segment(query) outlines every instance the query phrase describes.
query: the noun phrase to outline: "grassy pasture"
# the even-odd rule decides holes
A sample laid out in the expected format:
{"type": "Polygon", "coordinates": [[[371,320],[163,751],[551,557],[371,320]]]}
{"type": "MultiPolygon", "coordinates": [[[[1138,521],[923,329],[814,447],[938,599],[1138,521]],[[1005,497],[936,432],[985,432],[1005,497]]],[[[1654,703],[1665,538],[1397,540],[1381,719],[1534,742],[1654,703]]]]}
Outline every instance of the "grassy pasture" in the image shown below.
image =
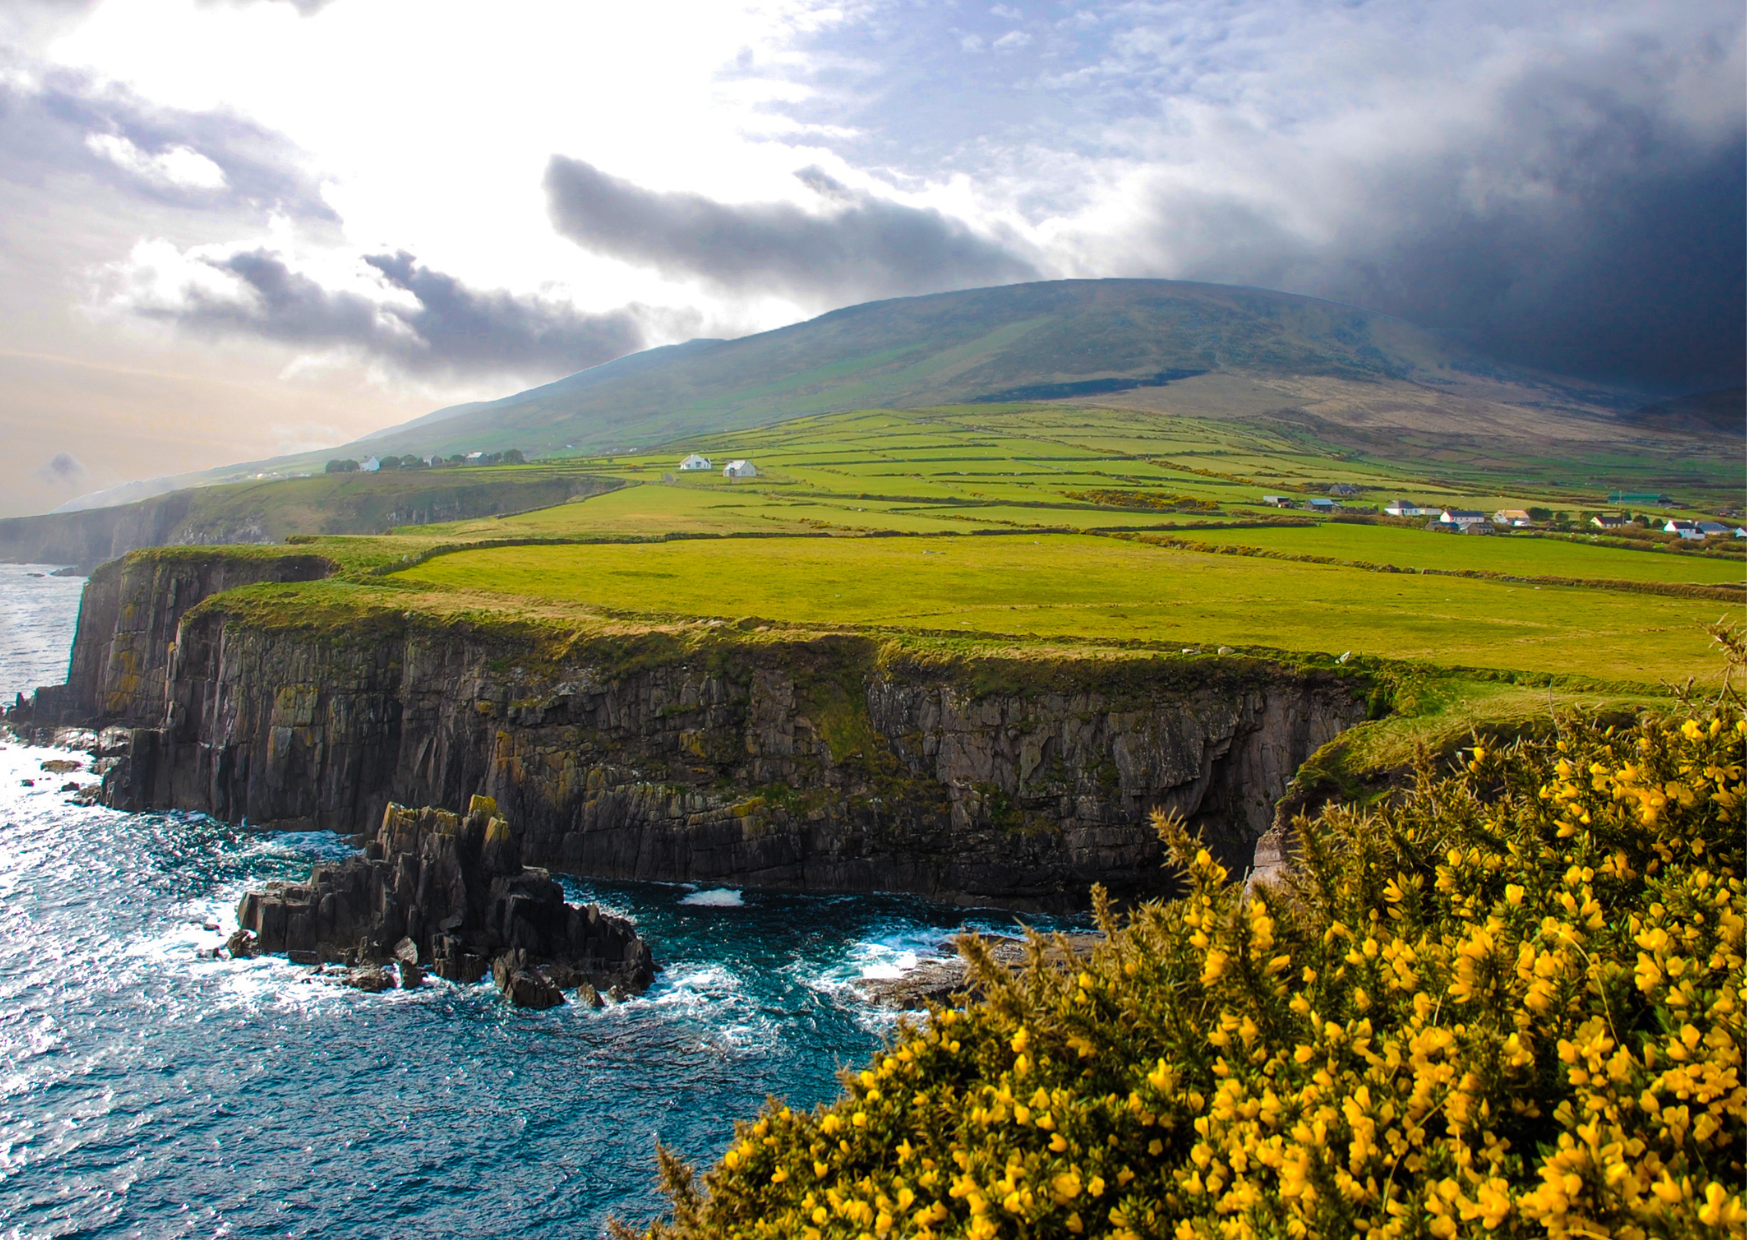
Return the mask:
{"type": "Polygon", "coordinates": [[[1214,544],[1253,546],[1289,554],[1319,555],[1410,568],[1454,570],[1477,569],[1514,575],[1707,584],[1743,583],[1743,563],[1656,551],[1627,550],[1554,539],[1436,535],[1400,527],[1320,522],[1312,526],[1229,530],[1185,530],[1180,536],[1214,544]]]}
{"type": "Polygon", "coordinates": [[[1366,654],[1440,664],[1568,674],[1639,683],[1682,678],[1707,663],[1709,640],[1699,627],[1730,608],[1728,604],[1595,590],[1527,587],[1482,580],[1376,574],[1362,570],[1170,550],[1102,537],[1040,534],[1035,537],[735,539],[665,543],[492,548],[444,555],[394,575],[409,585],[657,617],[762,617],[805,625],[952,631],[1055,642],[1140,640],[1167,646],[1232,646],[1366,654]]]}

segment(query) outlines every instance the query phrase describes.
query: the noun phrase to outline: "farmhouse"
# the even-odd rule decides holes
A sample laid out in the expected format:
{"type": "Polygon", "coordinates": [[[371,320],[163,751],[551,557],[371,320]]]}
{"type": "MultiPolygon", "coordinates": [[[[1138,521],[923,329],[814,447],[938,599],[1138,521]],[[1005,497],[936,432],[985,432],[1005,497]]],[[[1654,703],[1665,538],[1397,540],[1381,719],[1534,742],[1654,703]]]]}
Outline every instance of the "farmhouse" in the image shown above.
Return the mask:
{"type": "Polygon", "coordinates": [[[1684,539],[1695,540],[1702,539],[1706,536],[1695,521],[1688,520],[1671,520],[1666,522],[1663,528],[1664,532],[1673,533],[1684,539]]]}
{"type": "Polygon", "coordinates": [[[724,467],[723,476],[731,479],[757,477],[757,469],[750,460],[737,459],[731,461],[724,467]]]}
{"type": "Polygon", "coordinates": [[[1703,536],[1727,535],[1732,533],[1731,528],[1723,523],[1708,521],[1698,521],[1695,526],[1703,536]]]}
{"type": "Polygon", "coordinates": [[[1307,501],[1306,506],[1310,511],[1328,513],[1339,511],[1341,507],[1329,498],[1315,497],[1307,501]]]}
{"type": "Polygon", "coordinates": [[[1607,530],[1619,529],[1631,524],[1630,518],[1622,516],[1605,514],[1591,517],[1591,525],[1607,530]]]}
{"type": "Polygon", "coordinates": [[[1263,495],[1261,501],[1263,505],[1279,508],[1292,508],[1295,504],[1291,497],[1276,495],[1263,495]]]}
{"type": "Polygon", "coordinates": [[[1479,511],[1465,510],[1453,508],[1446,508],[1441,512],[1439,520],[1443,523],[1463,527],[1467,527],[1487,522],[1487,515],[1479,511]]]}
{"type": "Polygon", "coordinates": [[[1360,492],[1360,488],[1350,484],[1342,483],[1334,483],[1327,488],[1329,494],[1346,497],[1357,496],[1360,492]]]}
{"type": "Polygon", "coordinates": [[[1497,524],[1520,528],[1532,527],[1534,523],[1528,512],[1524,510],[1499,510],[1494,514],[1492,519],[1497,524]]]}
{"type": "Polygon", "coordinates": [[[1392,500],[1385,506],[1384,511],[1386,515],[1398,517],[1413,517],[1428,515],[1428,510],[1415,501],[1407,500],[1392,500]]]}
{"type": "Polygon", "coordinates": [[[696,453],[692,453],[683,458],[678,467],[680,471],[687,472],[708,471],[712,469],[712,463],[709,458],[696,453]]]}
{"type": "Polygon", "coordinates": [[[381,464],[380,459],[373,455],[368,458],[359,464],[358,469],[361,472],[376,472],[380,470],[381,464]]]}

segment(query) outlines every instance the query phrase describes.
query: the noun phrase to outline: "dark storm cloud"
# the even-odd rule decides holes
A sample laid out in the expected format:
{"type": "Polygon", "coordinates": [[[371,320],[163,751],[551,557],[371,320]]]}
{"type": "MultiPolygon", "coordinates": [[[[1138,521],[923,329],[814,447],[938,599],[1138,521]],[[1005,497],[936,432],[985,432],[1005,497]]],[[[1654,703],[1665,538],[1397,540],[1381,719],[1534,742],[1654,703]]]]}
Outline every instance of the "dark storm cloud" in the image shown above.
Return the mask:
{"type": "Polygon", "coordinates": [[[175,305],[142,307],[135,312],[211,334],[246,334],[296,346],[351,349],[410,373],[433,375],[562,374],[598,364],[643,347],[643,327],[637,314],[627,308],[597,314],[500,291],[478,291],[445,274],[421,266],[407,253],[371,256],[364,260],[391,287],[411,295],[412,306],[377,300],[357,292],[329,289],[291,268],[277,254],[257,249],[206,262],[242,282],[247,294],[238,299],[190,285],[175,305]]]}
{"type": "Polygon", "coordinates": [[[197,211],[278,211],[297,219],[330,222],[338,218],[322,199],[316,179],[303,169],[301,155],[287,139],[238,116],[223,111],[191,112],[153,106],[120,87],[101,86],[82,74],[54,69],[32,86],[0,79],[0,178],[37,184],[70,174],[86,176],[128,196],[197,211]],[[217,169],[212,179],[185,175],[190,165],[196,170],[217,169]]]}
{"type": "Polygon", "coordinates": [[[551,214],[558,231],[583,247],[675,276],[698,276],[737,292],[776,291],[807,301],[855,301],[1011,282],[1037,277],[1033,264],[939,212],[909,207],[850,191],[815,168],[802,171],[802,180],[834,204],[827,214],[813,214],[787,203],[725,204],[695,193],[653,191],[607,174],[582,161],[554,155],[544,178],[551,214]]]}
{"type": "Polygon", "coordinates": [[[1266,222],[1250,202],[1192,200],[1169,194],[1156,204],[1157,225],[1184,259],[1179,275],[1276,287],[1328,297],[1459,333],[1496,357],[1545,370],[1655,388],[1689,390],[1741,384],[1744,369],[1745,147],[1741,130],[1699,142],[1655,112],[1588,82],[1531,80],[1516,89],[1497,128],[1477,147],[1429,158],[1406,157],[1358,176],[1363,190],[1328,242],[1317,247],[1266,222]]]}

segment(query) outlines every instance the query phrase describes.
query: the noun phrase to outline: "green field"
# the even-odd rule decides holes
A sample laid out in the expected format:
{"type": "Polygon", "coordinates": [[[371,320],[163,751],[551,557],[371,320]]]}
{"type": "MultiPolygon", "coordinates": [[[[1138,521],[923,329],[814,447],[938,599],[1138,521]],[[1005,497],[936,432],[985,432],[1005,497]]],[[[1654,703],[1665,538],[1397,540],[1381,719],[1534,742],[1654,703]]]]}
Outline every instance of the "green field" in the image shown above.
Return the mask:
{"type": "Polygon", "coordinates": [[[1625,682],[1681,677],[1702,660],[1709,640],[1699,628],[1727,606],[1714,602],[1595,590],[1523,587],[1483,580],[1378,574],[1352,569],[1176,551],[1100,537],[1042,534],[1032,537],[722,539],[658,543],[494,548],[443,555],[395,576],[423,587],[543,600],[616,615],[737,618],[751,616],[809,626],[869,626],[1063,642],[1139,640],[1164,646],[1234,646],[1373,655],[1454,665],[1586,675],[1625,682]]]}
{"type": "MultiPolygon", "coordinates": [[[[1655,691],[1659,682],[1715,674],[1703,625],[1740,612],[1741,552],[1605,547],[1586,537],[1459,537],[1349,516],[1336,521],[1262,505],[1264,493],[1306,498],[1339,481],[1362,490],[1354,503],[1378,505],[1396,494],[1478,508],[1604,509],[1599,494],[1483,481],[1465,490],[1447,479],[1357,461],[1257,425],[1099,409],[1028,405],[826,415],[677,444],[659,452],[526,466],[530,482],[596,493],[518,514],[398,527],[391,535],[299,537],[298,544],[336,559],[356,605],[538,616],[564,624],[630,626],[755,617],[779,627],[860,628],[1019,648],[1273,651],[1363,655],[1427,665],[1548,674],[1655,691]],[[732,482],[715,473],[678,474],[678,457],[689,451],[755,460],[759,478],[732,482]]],[[[338,606],[349,589],[335,581],[324,598],[338,606]]],[[[508,483],[521,469],[491,471],[508,483]]]]}
{"type": "Polygon", "coordinates": [[[1479,569],[1513,575],[1534,575],[1592,579],[1707,584],[1743,583],[1745,569],[1741,562],[1665,552],[1624,550],[1565,540],[1518,537],[1485,538],[1438,535],[1396,527],[1329,523],[1294,529],[1184,531],[1181,536],[1216,545],[1252,546],[1289,554],[1316,555],[1409,568],[1452,570],[1479,569]]]}

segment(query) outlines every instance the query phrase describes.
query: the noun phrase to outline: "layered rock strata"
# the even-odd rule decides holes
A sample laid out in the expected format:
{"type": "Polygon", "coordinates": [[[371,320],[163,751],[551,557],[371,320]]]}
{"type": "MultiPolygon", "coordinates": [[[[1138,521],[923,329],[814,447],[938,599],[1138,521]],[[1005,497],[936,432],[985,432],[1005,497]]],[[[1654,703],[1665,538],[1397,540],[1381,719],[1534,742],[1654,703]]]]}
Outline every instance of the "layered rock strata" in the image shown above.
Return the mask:
{"type": "Polygon", "coordinates": [[[532,635],[512,624],[449,624],[382,608],[360,624],[323,629],[301,620],[292,601],[281,621],[212,598],[166,632],[167,611],[148,635],[136,618],[114,638],[103,636],[104,616],[139,617],[155,606],[142,568],[91,583],[121,598],[88,600],[71,682],[56,701],[60,721],[128,727],[126,752],[105,775],[104,801],[120,809],[187,808],[265,826],[348,831],[389,804],[459,804],[476,792],[495,798],[518,827],[526,860],[586,875],[799,889],[904,891],[972,903],[1055,909],[1082,905],[1095,881],[1124,898],[1163,891],[1162,850],[1146,819],[1154,807],[1180,812],[1240,874],[1295,771],[1308,754],[1367,715],[1364,675],[1245,657],[958,658],[923,664],[877,638],[845,633],[790,637],[703,626],[634,636],[532,635]]]}
{"type": "Polygon", "coordinates": [[[448,980],[476,983],[490,970],[504,995],[521,1006],[548,1007],[563,1002],[563,990],[584,988],[583,1000],[597,1003],[596,990],[635,994],[654,978],[652,953],[630,923],[589,906],[567,905],[560,885],[544,870],[522,865],[520,838],[488,798],[475,797],[466,816],[431,808],[414,810],[391,804],[360,857],[316,865],[302,884],[276,884],[244,896],[238,907],[239,932],[253,937],[245,946],[319,963],[336,962],[365,968],[398,963],[404,983],[427,968],[448,980]]]}

